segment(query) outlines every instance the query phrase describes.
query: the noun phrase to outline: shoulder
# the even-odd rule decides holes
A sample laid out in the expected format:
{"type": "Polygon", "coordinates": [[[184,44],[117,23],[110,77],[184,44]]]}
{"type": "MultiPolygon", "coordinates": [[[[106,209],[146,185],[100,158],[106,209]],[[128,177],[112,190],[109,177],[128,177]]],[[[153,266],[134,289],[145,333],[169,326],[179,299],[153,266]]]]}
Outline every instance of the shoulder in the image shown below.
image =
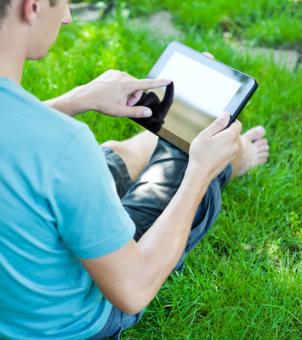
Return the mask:
{"type": "MultiPolygon", "coordinates": [[[[73,130],[78,128],[84,125],[84,124],[71,117],[48,106],[41,101],[36,97],[27,91],[21,86],[17,84],[12,82],[8,82],[4,89],[4,98],[3,102],[9,107],[9,111],[16,114],[20,113],[25,114],[26,119],[33,120],[38,124],[41,120],[45,123],[57,126],[67,130],[73,130]]],[[[0,92],[1,90],[1,83],[0,85],[0,92]]],[[[44,123],[43,126],[47,126],[44,123]]]]}
{"type": "Polygon", "coordinates": [[[42,102],[19,85],[10,81],[6,81],[2,79],[0,83],[0,97],[1,105],[0,110],[1,120],[6,127],[6,131],[10,131],[14,138],[21,140],[29,146],[34,144],[36,150],[44,146],[52,149],[54,153],[66,145],[66,143],[80,131],[84,131],[91,136],[87,125],[63,113],[49,107],[42,102]]]}
{"type": "Polygon", "coordinates": [[[79,164],[87,161],[88,156],[92,154],[100,153],[97,141],[87,125],[58,111],[52,109],[18,85],[9,81],[6,83],[2,80],[0,83],[0,146],[6,155],[9,162],[16,164],[23,174],[28,174],[28,177],[42,179],[43,185],[47,182],[59,161],[63,159],[71,164],[77,160],[79,164]]]}

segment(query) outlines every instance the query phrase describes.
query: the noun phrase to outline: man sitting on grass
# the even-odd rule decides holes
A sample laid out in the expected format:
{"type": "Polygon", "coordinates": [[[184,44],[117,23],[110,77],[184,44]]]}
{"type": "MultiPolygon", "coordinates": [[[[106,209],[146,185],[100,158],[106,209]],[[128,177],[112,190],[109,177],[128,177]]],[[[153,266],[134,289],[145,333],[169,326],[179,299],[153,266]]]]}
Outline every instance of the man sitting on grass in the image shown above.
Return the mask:
{"type": "Polygon", "coordinates": [[[67,24],[71,21],[68,0],[1,0],[0,7],[0,250],[0,337],[16,339],[100,339],[111,336],[118,337],[122,330],[134,325],[172,271],[183,266],[184,257],[200,240],[215,222],[221,206],[221,190],[231,177],[244,174],[250,169],[268,160],[268,144],[262,127],[256,127],[240,137],[241,125],[237,122],[225,130],[230,116],[224,114],[194,140],[191,146],[189,156],[147,132],[142,133],[124,142],[109,141],[100,147],[87,126],[70,117],[87,110],[94,110],[117,116],[147,117],[151,114],[147,108],[133,106],[140,99],[143,90],[168,85],[168,80],[138,80],[122,72],[109,71],[92,82],[44,104],[23,89],[20,84],[25,59],[41,59],[55,39],[62,23],[67,24]]]}

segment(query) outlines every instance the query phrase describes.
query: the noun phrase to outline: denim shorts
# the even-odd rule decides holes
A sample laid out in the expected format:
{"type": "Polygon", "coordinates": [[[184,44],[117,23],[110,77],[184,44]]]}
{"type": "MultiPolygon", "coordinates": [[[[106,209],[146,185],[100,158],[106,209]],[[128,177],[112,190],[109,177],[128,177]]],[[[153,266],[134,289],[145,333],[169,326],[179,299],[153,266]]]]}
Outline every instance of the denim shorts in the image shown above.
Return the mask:
{"type": "MultiPolygon", "coordinates": [[[[188,162],[188,155],[160,138],[149,163],[137,180],[133,182],[130,177],[125,164],[121,158],[111,148],[103,147],[109,168],[115,180],[117,191],[124,207],[136,225],[135,239],[139,240],[142,235],[150,228],[166,207],[177,191],[183,179],[188,162]]],[[[232,168],[230,164],[219,176],[212,181],[195,215],[190,235],[184,252],[175,269],[176,270],[183,270],[185,257],[200,241],[213,225],[216,220],[221,208],[221,191],[229,180],[232,173],[232,168]]],[[[143,311],[136,315],[129,315],[124,313],[114,306],[108,320],[101,332],[89,339],[97,340],[108,338],[119,339],[122,331],[135,325],[141,318],[143,311]]]]}

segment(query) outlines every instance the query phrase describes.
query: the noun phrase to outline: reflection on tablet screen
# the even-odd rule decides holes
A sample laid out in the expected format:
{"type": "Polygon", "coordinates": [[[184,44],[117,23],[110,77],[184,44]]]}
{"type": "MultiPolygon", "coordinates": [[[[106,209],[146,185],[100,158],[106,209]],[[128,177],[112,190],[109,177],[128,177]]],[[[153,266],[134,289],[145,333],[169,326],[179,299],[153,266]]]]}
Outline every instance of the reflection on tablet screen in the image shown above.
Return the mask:
{"type": "MultiPolygon", "coordinates": [[[[174,83],[174,100],[169,112],[161,129],[157,134],[162,137],[175,144],[185,151],[188,151],[189,146],[194,138],[203,130],[211,124],[225,109],[242,84],[241,83],[222,74],[178,52],[174,52],[170,59],[160,73],[157,78],[168,79],[172,79],[174,83]]],[[[155,92],[162,100],[163,94],[163,90],[156,90],[155,92]]]]}
{"type": "Polygon", "coordinates": [[[171,97],[171,90],[167,89],[166,95],[163,89],[154,90],[154,93],[148,93],[144,99],[150,104],[152,102],[154,106],[143,104],[152,108],[153,114],[153,118],[142,120],[139,123],[158,135],[187,152],[192,141],[198,134],[212,123],[226,108],[232,99],[240,89],[242,83],[231,78],[178,52],[174,52],[164,67],[156,78],[169,79],[173,80],[174,86],[174,98],[172,102],[171,97]]]}

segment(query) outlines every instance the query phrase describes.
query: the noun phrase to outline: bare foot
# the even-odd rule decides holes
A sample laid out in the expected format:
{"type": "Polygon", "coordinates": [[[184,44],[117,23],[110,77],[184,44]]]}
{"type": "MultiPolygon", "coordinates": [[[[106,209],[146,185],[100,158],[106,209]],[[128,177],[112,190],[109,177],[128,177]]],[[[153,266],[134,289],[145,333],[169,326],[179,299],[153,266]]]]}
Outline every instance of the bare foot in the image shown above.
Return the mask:
{"type": "Polygon", "coordinates": [[[251,129],[241,136],[242,149],[238,157],[237,164],[237,169],[234,169],[234,176],[241,176],[247,173],[251,169],[259,165],[267,163],[269,156],[269,147],[268,142],[266,138],[264,138],[265,134],[265,130],[262,126],[258,126],[251,129]]]}

